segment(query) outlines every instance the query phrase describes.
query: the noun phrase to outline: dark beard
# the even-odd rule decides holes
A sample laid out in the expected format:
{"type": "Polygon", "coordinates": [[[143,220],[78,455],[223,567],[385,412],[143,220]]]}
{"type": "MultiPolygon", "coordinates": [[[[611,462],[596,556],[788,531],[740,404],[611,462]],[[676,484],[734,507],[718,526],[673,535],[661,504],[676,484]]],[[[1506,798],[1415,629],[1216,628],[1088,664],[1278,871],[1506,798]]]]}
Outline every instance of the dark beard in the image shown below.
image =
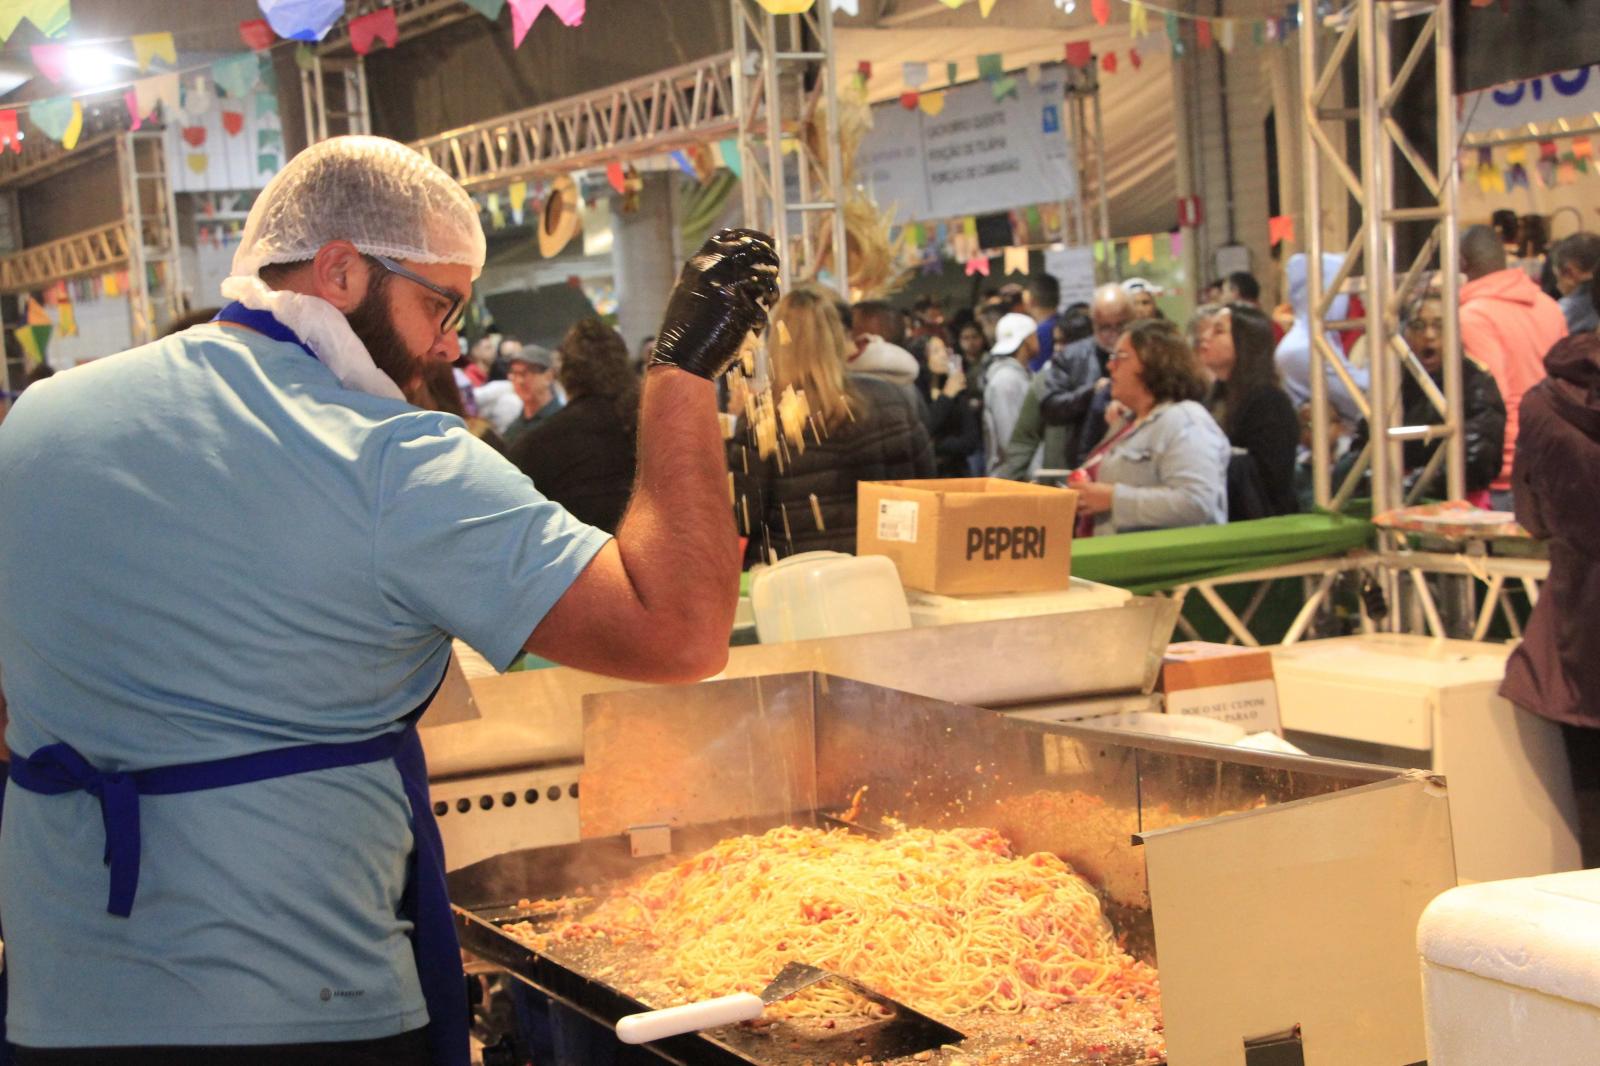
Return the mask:
{"type": "Polygon", "coordinates": [[[356,309],[346,316],[352,330],[365,347],[377,368],[393,380],[410,401],[415,402],[421,386],[421,359],[407,351],[392,322],[386,297],[387,275],[376,279],[356,309]]]}

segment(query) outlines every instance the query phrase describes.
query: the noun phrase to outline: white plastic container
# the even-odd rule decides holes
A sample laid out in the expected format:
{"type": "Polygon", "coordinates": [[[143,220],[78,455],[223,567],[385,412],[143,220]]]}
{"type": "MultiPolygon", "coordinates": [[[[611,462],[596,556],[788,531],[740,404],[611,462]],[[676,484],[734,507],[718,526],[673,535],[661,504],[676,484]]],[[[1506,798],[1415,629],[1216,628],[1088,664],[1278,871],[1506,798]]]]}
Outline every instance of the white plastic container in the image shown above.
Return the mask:
{"type": "Polygon", "coordinates": [[[1418,943],[1422,961],[1429,1066],[1504,1066],[1527,1063],[1542,1066],[1589,1066],[1598,1060],[1600,1044],[1600,869],[1456,887],[1430,903],[1419,924],[1418,943]]]}
{"type": "Polygon", "coordinates": [[[907,590],[905,594],[909,605],[913,625],[920,627],[1049,615],[1084,610],[1121,606],[1133,597],[1127,590],[1072,577],[1068,589],[1050,591],[959,596],[942,595],[916,590],[907,590]]]}
{"type": "Polygon", "coordinates": [[[759,640],[763,645],[911,628],[911,619],[897,569],[886,556],[854,556],[838,552],[820,551],[797,554],[770,566],[754,568],[750,582],[750,598],[759,640]]]}

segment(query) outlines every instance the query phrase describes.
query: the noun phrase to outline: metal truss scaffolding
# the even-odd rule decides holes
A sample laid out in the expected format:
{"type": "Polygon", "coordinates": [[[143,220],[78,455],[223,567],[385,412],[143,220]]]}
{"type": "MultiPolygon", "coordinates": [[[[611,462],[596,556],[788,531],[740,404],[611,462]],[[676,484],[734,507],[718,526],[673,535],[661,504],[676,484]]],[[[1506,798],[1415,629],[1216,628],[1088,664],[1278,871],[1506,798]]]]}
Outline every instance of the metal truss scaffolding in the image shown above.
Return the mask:
{"type": "MultiPolygon", "coordinates": [[[[1303,99],[1302,132],[1310,317],[1313,480],[1317,505],[1339,510],[1348,500],[1368,469],[1374,514],[1410,504],[1443,463],[1449,497],[1464,496],[1464,449],[1458,316],[1457,157],[1450,0],[1357,0],[1321,25],[1309,22],[1300,35],[1303,99]],[[1407,303],[1422,292],[1430,270],[1437,264],[1445,322],[1443,390],[1434,384],[1402,337],[1401,319],[1407,303]],[[1334,433],[1329,412],[1329,374],[1341,381],[1370,425],[1369,442],[1340,486],[1332,485],[1334,433]],[[1418,71],[1430,54],[1437,127],[1432,150],[1421,149],[1403,129],[1395,113],[1402,94],[1419,86],[1418,71]],[[1336,276],[1324,277],[1322,205],[1327,194],[1349,194],[1361,216],[1336,276]],[[1365,390],[1327,340],[1330,331],[1360,328],[1365,337],[1369,382],[1365,390]],[[1403,375],[1409,373],[1442,416],[1441,425],[1403,426],[1400,387],[1403,375]],[[1409,493],[1404,487],[1402,449],[1405,441],[1440,440],[1441,445],[1409,493]],[[1397,263],[1395,250],[1399,228],[1423,224],[1431,228],[1417,255],[1407,266],[1397,263]],[[1410,166],[1427,192],[1426,204],[1400,207],[1395,194],[1395,175],[1410,166]],[[1327,101],[1353,54],[1357,73],[1356,107],[1327,101]],[[1362,321],[1329,321],[1337,295],[1358,292],[1366,306],[1362,321]],[[1407,19],[1421,20],[1415,40],[1397,64],[1393,47],[1396,25],[1407,19]],[[1347,137],[1329,137],[1329,127],[1353,136],[1360,146],[1359,170],[1352,169],[1339,145],[1347,137]],[[1335,42],[1326,56],[1318,55],[1324,27],[1332,30],[1335,42]],[[1324,190],[1324,167],[1338,178],[1332,190],[1324,190]]],[[[1397,602],[1401,566],[1391,564],[1382,575],[1391,602],[1397,602]]],[[[1399,546],[1394,534],[1380,532],[1380,553],[1395,561],[1399,546]]],[[[1390,623],[1398,625],[1402,612],[1394,611],[1390,623]]]]}
{"type": "Polygon", "coordinates": [[[839,97],[832,43],[832,4],[820,1],[798,15],[775,15],[753,0],[732,0],[735,47],[735,100],[742,167],[741,181],[746,225],[771,233],[777,240],[782,262],[782,285],[787,289],[794,280],[815,278],[826,263],[836,288],[848,297],[849,278],[842,169],[839,147],[839,97]]]}
{"type": "Polygon", "coordinates": [[[370,108],[364,65],[362,56],[328,57],[316,52],[301,69],[301,94],[307,143],[315,143],[337,135],[370,133],[370,108]]]}
{"type": "Polygon", "coordinates": [[[1063,223],[1069,245],[1087,247],[1110,238],[1109,205],[1106,191],[1104,133],[1098,81],[1098,63],[1092,62],[1082,68],[1068,65],[1064,67],[1066,102],[1066,132],[1073,155],[1078,194],[1075,199],[1064,204],[1063,223]]]}
{"type": "Polygon", "coordinates": [[[154,340],[164,324],[181,311],[181,257],[178,240],[174,191],[169,177],[163,135],[159,132],[129,132],[122,135],[118,145],[118,162],[124,219],[127,230],[128,290],[133,337],[136,344],[154,340]]]}
{"type": "Polygon", "coordinates": [[[412,146],[472,191],[496,189],[515,181],[648,156],[735,134],[739,129],[735,108],[735,83],[732,54],[720,53],[695,62],[591,92],[501,116],[414,142],[412,146]]]}
{"type": "Polygon", "coordinates": [[[0,260],[0,293],[13,294],[37,291],[59,280],[100,273],[124,266],[128,263],[128,244],[126,223],[119,221],[24,250],[0,260]]]}

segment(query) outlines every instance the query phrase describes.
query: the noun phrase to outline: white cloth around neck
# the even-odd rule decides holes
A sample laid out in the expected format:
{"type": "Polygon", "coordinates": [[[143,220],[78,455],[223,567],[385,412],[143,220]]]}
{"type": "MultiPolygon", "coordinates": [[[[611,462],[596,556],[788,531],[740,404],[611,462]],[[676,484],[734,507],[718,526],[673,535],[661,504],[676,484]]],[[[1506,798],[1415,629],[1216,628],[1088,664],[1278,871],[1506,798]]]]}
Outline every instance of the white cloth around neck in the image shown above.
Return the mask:
{"type": "Polygon", "coordinates": [[[224,298],[237,301],[252,310],[268,312],[300,338],[335,375],[343,387],[372,395],[404,401],[405,396],[394,380],[377,367],[367,349],[351,328],[346,317],[331,304],[316,296],[271,288],[257,276],[233,275],[223,281],[220,292],[224,298]]]}

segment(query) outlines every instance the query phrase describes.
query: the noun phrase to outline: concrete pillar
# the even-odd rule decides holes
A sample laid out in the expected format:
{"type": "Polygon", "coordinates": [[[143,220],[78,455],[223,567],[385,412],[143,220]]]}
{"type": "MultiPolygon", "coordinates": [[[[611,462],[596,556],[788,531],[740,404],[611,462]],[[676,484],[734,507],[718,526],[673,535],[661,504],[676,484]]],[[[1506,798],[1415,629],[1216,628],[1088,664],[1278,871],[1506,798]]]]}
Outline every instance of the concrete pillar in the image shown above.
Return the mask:
{"type": "Polygon", "coordinates": [[[621,211],[618,203],[613,205],[614,236],[612,254],[618,304],[618,329],[632,352],[636,354],[643,339],[657,333],[669,296],[680,266],[674,245],[673,195],[672,174],[665,172],[644,173],[638,211],[629,214],[621,211]]]}

